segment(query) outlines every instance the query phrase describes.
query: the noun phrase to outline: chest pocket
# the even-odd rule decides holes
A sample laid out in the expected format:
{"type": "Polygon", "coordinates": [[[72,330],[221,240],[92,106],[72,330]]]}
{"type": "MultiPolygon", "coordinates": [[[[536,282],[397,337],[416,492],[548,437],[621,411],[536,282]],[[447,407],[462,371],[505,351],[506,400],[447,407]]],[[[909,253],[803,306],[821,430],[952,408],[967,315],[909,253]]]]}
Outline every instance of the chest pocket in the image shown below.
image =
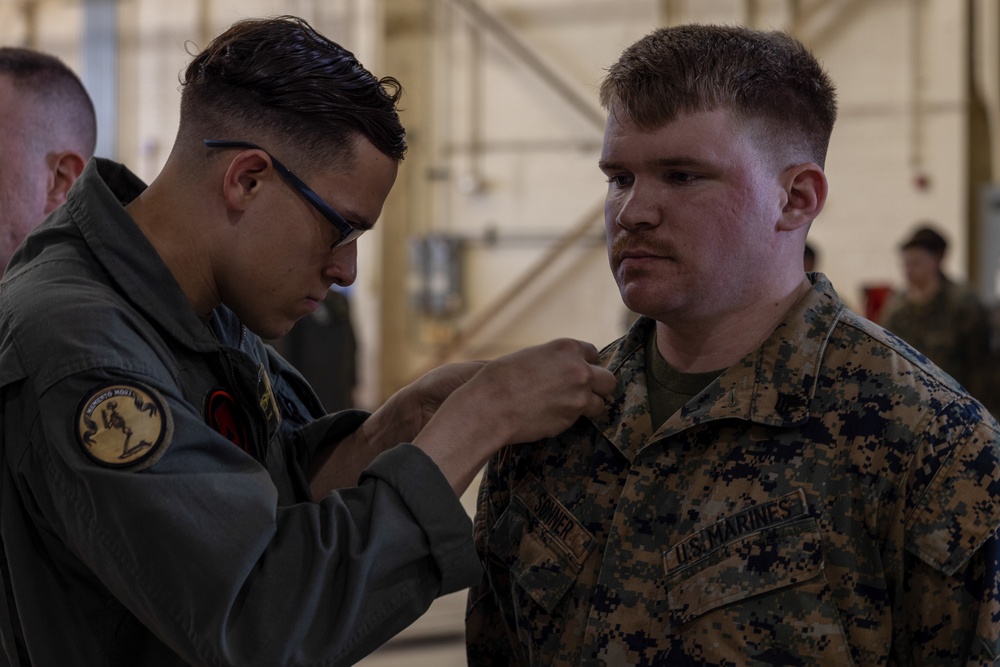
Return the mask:
{"type": "Polygon", "coordinates": [[[718,646],[732,645],[735,637],[746,655],[756,655],[769,664],[793,664],[797,656],[811,656],[812,664],[853,665],[839,613],[826,580],[819,524],[808,512],[804,492],[798,490],[776,500],[752,507],[723,519],[686,538],[664,554],[670,625],[686,642],[718,646]]]}
{"type": "Polygon", "coordinates": [[[804,494],[800,489],[773,501],[757,505],[727,517],[685,538],[664,554],[664,566],[668,590],[668,601],[672,625],[676,626],[687,622],[716,607],[816,577],[823,569],[822,553],[817,523],[809,516],[804,494]]]}
{"type": "Polygon", "coordinates": [[[489,543],[490,553],[502,562],[516,584],[537,604],[550,614],[569,589],[579,574],[584,562],[594,546],[594,537],[534,476],[528,475],[512,492],[509,505],[494,527],[489,543]]]}

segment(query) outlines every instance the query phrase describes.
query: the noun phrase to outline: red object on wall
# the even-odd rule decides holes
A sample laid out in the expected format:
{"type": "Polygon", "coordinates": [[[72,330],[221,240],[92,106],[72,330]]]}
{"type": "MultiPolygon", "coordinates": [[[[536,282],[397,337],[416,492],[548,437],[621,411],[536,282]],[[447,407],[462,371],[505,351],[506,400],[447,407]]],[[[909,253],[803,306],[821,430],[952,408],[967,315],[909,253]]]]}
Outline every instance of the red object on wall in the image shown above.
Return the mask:
{"type": "Polygon", "coordinates": [[[892,287],[887,285],[867,285],[863,287],[865,315],[866,318],[876,323],[880,322],[882,313],[889,299],[893,293],[892,287]]]}

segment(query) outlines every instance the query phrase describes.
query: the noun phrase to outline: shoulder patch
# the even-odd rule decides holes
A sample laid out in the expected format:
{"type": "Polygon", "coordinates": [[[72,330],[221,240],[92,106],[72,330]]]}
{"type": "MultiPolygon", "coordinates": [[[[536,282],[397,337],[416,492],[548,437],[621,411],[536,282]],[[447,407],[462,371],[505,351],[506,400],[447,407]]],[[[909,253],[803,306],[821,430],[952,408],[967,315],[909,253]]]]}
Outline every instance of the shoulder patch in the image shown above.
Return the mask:
{"type": "Polygon", "coordinates": [[[99,385],[90,391],[80,403],[77,412],[77,434],[79,444],[90,459],[105,467],[141,470],[153,465],[165,452],[171,441],[173,433],[172,417],[165,401],[154,389],[136,382],[110,382],[99,385]]]}

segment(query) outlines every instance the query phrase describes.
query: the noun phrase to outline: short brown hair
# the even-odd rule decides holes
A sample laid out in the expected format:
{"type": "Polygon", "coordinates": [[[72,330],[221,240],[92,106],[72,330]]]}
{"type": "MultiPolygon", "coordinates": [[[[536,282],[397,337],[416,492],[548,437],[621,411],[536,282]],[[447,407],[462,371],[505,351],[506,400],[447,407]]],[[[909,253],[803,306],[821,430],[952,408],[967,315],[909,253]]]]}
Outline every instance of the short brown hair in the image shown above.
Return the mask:
{"type": "Polygon", "coordinates": [[[403,89],[393,77],[377,78],[362,66],[351,52],[316,32],[306,21],[290,15],[272,18],[241,20],[213,40],[188,66],[182,80],[181,132],[195,132],[191,142],[212,139],[255,141],[261,136],[273,138],[295,151],[300,163],[314,169],[351,155],[357,136],[363,136],[383,153],[397,161],[402,160],[406,151],[405,133],[395,108],[403,89]]]}
{"type": "Polygon", "coordinates": [[[680,114],[726,109],[742,121],[758,121],[774,143],[791,143],[819,165],[823,165],[837,111],[834,86],[813,55],[797,40],[782,32],[754,30],[732,26],[686,25],[658,29],[625,49],[618,61],[610,67],[600,89],[600,102],[611,113],[626,117],[642,129],[654,129],[673,120],[680,114]]]}

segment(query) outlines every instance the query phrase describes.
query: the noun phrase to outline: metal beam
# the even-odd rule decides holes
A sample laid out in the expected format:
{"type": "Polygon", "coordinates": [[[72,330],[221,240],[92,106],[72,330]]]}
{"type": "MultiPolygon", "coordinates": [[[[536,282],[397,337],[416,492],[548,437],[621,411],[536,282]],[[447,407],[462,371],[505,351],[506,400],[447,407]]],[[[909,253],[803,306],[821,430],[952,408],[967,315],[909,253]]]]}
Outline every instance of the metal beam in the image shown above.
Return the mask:
{"type": "Polygon", "coordinates": [[[593,104],[589,98],[579,93],[575,87],[540,58],[537,54],[514,30],[498,17],[484,8],[475,0],[447,0],[451,5],[461,10],[477,29],[484,31],[494,38],[523,63],[527,66],[558,95],[562,98],[597,130],[603,134],[605,123],[605,114],[593,104]]]}

